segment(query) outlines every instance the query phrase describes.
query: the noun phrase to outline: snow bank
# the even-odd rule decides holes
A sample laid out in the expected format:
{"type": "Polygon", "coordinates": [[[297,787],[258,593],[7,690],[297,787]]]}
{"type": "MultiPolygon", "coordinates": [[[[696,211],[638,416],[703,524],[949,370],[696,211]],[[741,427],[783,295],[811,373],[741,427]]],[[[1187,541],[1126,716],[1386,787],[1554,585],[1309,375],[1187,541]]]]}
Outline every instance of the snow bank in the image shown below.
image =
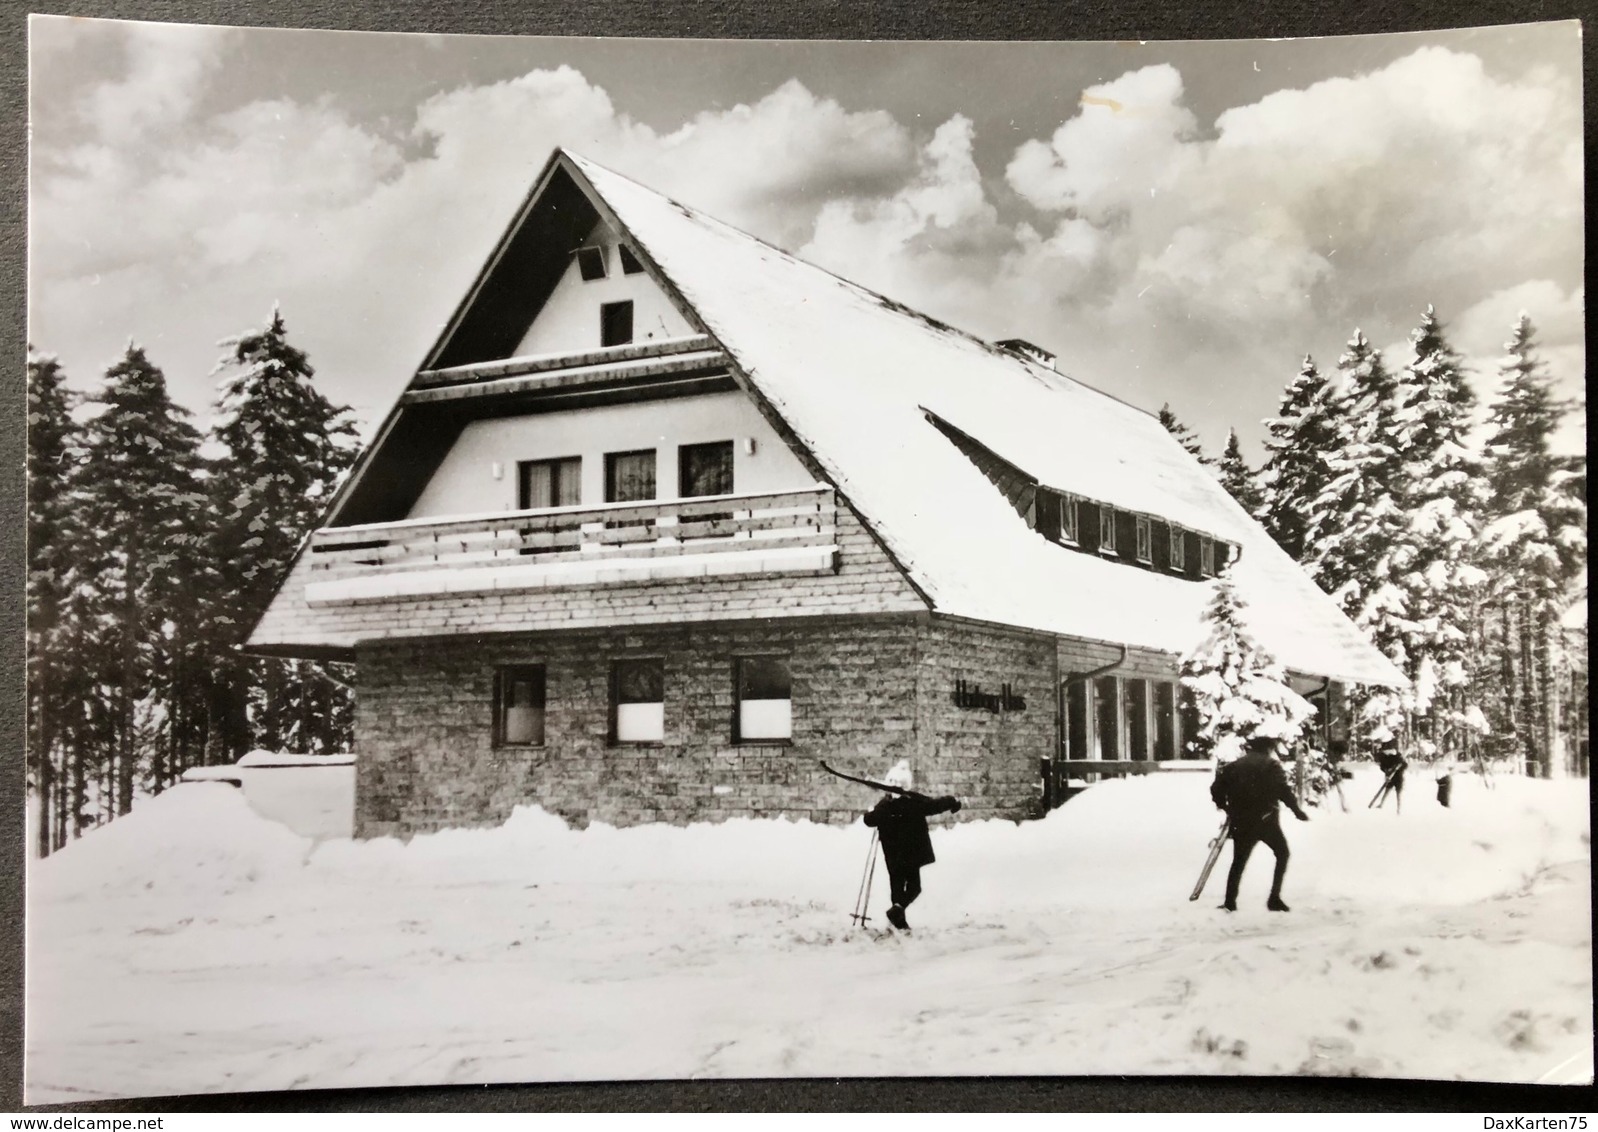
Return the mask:
{"type": "Polygon", "coordinates": [[[253,811],[238,788],[224,783],[186,782],[157,796],[141,801],[130,813],[78,839],[35,866],[30,876],[30,900],[70,900],[121,894],[146,899],[153,893],[180,892],[199,899],[230,893],[302,865],[312,843],[278,823],[266,820],[253,811]]]}
{"type": "MultiPolygon", "coordinates": [[[[1503,1080],[1591,1080],[1592,1001],[1587,783],[1461,777],[1447,811],[1417,773],[1403,812],[1366,809],[1376,778],[1363,773],[1307,825],[1291,824],[1290,917],[1264,911],[1270,854],[1250,866],[1237,915],[1216,912],[1221,876],[1200,903],[1185,899],[1218,819],[1207,798],[1208,775],[1167,773],[1096,785],[1040,823],[972,822],[938,827],[912,936],[861,932],[848,923],[871,838],[868,829],[775,820],[576,830],[539,809],[519,809],[504,826],[395,840],[311,842],[258,815],[232,785],[183,784],[35,866],[30,884],[27,1067],[29,1103],[162,1093],[536,1080],[927,1074],[1325,1073],[1503,1080]]],[[[881,925],[887,882],[879,871],[870,911],[881,925]]]]}

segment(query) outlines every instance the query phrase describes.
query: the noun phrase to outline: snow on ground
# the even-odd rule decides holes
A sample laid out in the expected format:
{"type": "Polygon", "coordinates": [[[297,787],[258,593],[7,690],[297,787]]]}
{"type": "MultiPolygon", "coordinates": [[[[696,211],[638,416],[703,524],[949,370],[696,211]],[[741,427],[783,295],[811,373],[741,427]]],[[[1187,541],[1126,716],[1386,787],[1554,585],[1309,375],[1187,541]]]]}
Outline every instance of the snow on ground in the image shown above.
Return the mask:
{"type": "MultiPolygon", "coordinates": [[[[29,1103],[129,1095],[348,1086],[587,1079],[928,1074],[1314,1073],[1559,1082],[1593,1078],[1588,783],[1460,777],[1448,810],[1417,775],[1401,813],[1365,808],[1378,782],[1365,774],[1304,825],[1290,821],[1289,915],[1263,910],[1271,856],[1258,849],[1235,916],[1217,910],[1226,858],[1200,902],[1186,898],[1218,819],[1207,798],[1208,775],[1171,773],[1094,786],[1041,823],[967,823],[935,831],[936,853],[909,937],[856,930],[848,923],[869,842],[867,830],[771,820],[577,831],[539,810],[520,809],[503,828],[368,842],[309,840],[259,816],[232,785],[185,783],[36,866],[30,874],[27,1075],[29,1103]]],[[[872,905],[879,925],[887,882],[879,874],[872,905]]]]}

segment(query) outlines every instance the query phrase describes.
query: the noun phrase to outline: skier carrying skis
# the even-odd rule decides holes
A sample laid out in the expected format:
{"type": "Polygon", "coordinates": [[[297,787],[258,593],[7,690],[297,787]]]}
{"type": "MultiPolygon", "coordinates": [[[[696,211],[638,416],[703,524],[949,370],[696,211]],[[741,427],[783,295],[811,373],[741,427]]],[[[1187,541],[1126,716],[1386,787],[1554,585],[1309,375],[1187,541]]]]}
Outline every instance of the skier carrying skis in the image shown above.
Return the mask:
{"type": "Polygon", "coordinates": [[[1211,789],[1212,800],[1228,815],[1232,829],[1233,857],[1227,880],[1224,910],[1236,912],[1236,901],[1242,874],[1255,844],[1262,842],[1275,854],[1275,867],[1267,909],[1286,913],[1289,909],[1280,896],[1290,851],[1279,822],[1278,804],[1285,804],[1299,821],[1310,820],[1295,798],[1282,765],[1273,757],[1279,743],[1273,738],[1256,735],[1246,741],[1244,756],[1220,768],[1211,789]]]}
{"type": "Polygon", "coordinates": [[[905,910],[921,893],[920,870],[935,861],[926,819],[931,815],[958,812],[962,805],[953,795],[934,799],[911,791],[912,775],[907,761],[901,760],[884,777],[883,782],[907,793],[886,795],[863,818],[864,824],[877,830],[883,859],[888,869],[892,904],[885,916],[899,930],[909,930],[905,910]]]}

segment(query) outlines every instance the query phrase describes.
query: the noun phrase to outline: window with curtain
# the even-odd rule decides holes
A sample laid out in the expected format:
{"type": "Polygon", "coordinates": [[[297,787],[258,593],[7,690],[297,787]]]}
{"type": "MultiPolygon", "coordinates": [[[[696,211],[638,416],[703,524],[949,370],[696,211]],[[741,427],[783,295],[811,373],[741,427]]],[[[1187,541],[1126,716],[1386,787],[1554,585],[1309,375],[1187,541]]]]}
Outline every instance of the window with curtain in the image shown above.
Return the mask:
{"type": "Polygon", "coordinates": [[[781,656],[739,657],[735,661],[735,690],[737,702],[737,731],[733,739],[738,742],[786,740],[792,736],[792,683],[788,661],[781,656]]]}
{"type": "Polygon", "coordinates": [[[679,451],[679,496],[683,498],[732,494],[734,490],[734,460],[733,441],[724,441],[680,446],[679,451]]]}
{"type": "Polygon", "coordinates": [[[648,501],[656,499],[656,452],[652,449],[628,452],[606,454],[605,482],[606,502],[648,501]]]}
{"type": "Polygon", "coordinates": [[[518,508],[525,510],[579,505],[580,499],[581,457],[547,460],[523,461],[519,465],[518,508]]]}
{"type": "Polygon", "coordinates": [[[519,665],[499,669],[496,675],[495,746],[542,746],[545,740],[546,679],[544,665],[519,665]]]}
{"type": "Polygon", "coordinates": [[[612,666],[612,738],[617,743],[657,743],[663,741],[664,664],[661,658],[616,660],[612,666]]]}
{"type": "Polygon", "coordinates": [[[1108,553],[1115,553],[1117,549],[1116,540],[1116,514],[1115,509],[1107,505],[1101,505],[1099,511],[1099,550],[1108,553]]]}

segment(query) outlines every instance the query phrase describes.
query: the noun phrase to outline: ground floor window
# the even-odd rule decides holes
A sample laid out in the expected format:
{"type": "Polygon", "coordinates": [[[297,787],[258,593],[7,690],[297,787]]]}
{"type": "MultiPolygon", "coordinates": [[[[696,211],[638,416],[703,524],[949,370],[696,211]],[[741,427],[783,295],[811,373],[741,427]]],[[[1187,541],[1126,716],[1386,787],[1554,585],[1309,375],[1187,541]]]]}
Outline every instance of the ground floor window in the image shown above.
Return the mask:
{"type": "Polygon", "coordinates": [[[1065,736],[1067,759],[1088,759],[1091,755],[1089,736],[1091,731],[1089,709],[1089,684],[1082,680],[1071,680],[1066,687],[1065,716],[1065,736]]]}
{"type": "Polygon", "coordinates": [[[1126,678],[1122,680],[1124,729],[1125,741],[1123,747],[1125,759],[1144,761],[1150,759],[1149,696],[1149,681],[1137,678],[1126,678]]]}
{"type": "Polygon", "coordinates": [[[545,726],[546,686],[544,665],[517,665],[497,670],[495,687],[495,746],[542,746],[545,741],[545,726]]]}
{"type": "Polygon", "coordinates": [[[1119,701],[1118,678],[1114,676],[1104,676],[1093,681],[1094,717],[1094,739],[1095,757],[1104,760],[1117,760],[1121,757],[1120,750],[1119,701]]]}
{"type": "Polygon", "coordinates": [[[664,737],[664,664],[661,658],[640,658],[614,661],[611,674],[611,734],[613,743],[660,743],[664,737]]]}
{"type": "Polygon", "coordinates": [[[1161,761],[1175,759],[1178,754],[1177,730],[1178,726],[1176,685],[1172,682],[1162,681],[1155,684],[1154,708],[1155,732],[1154,758],[1161,761]]]}
{"type": "Polygon", "coordinates": [[[734,661],[736,705],[734,742],[778,741],[790,739],[792,735],[792,683],[788,661],[780,656],[738,657],[734,661]]]}

